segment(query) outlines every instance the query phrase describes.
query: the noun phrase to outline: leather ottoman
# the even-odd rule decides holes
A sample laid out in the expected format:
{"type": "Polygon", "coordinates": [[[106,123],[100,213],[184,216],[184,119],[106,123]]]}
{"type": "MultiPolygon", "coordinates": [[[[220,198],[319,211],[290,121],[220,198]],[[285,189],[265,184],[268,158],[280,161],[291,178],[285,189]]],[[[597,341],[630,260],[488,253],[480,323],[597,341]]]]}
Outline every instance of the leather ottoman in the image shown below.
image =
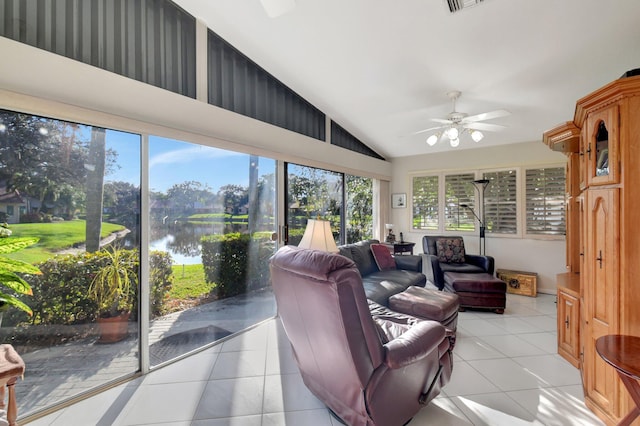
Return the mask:
{"type": "Polygon", "coordinates": [[[490,274],[482,273],[473,273],[445,272],[444,277],[445,283],[449,284],[449,287],[454,289],[456,294],[459,296],[461,308],[485,308],[493,310],[499,314],[503,313],[506,306],[506,283],[490,274]]]}
{"type": "Polygon", "coordinates": [[[457,327],[457,321],[459,306],[459,297],[455,294],[438,291],[415,286],[410,286],[403,292],[395,294],[389,298],[389,308],[394,311],[415,316],[421,318],[437,321],[446,327],[455,332],[457,327]]]}

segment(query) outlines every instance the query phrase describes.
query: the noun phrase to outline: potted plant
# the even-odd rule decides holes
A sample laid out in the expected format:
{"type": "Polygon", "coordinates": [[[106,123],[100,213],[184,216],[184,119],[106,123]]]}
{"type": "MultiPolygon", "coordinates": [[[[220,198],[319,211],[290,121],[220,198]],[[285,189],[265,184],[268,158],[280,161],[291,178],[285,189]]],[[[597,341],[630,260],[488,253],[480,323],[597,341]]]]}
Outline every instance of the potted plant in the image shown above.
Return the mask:
{"type": "Polygon", "coordinates": [[[29,284],[17,274],[41,274],[41,272],[37,267],[22,261],[12,259],[3,255],[18,251],[33,244],[37,243],[39,239],[35,237],[23,237],[21,238],[11,237],[11,231],[6,223],[1,223],[0,228],[0,257],[0,284],[5,288],[0,291],[0,324],[4,312],[11,307],[17,308],[32,316],[32,311],[28,305],[13,295],[8,293],[4,289],[7,289],[17,294],[22,294],[33,295],[32,290],[29,284]]]}
{"type": "Polygon", "coordinates": [[[88,294],[90,298],[94,300],[97,306],[97,321],[100,332],[99,343],[107,343],[116,342],[122,340],[127,336],[128,328],[128,321],[134,301],[134,294],[131,287],[137,282],[137,274],[128,261],[124,251],[116,247],[104,251],[107,255],[107,264],[99,269],[91,283],[88,294]]]}

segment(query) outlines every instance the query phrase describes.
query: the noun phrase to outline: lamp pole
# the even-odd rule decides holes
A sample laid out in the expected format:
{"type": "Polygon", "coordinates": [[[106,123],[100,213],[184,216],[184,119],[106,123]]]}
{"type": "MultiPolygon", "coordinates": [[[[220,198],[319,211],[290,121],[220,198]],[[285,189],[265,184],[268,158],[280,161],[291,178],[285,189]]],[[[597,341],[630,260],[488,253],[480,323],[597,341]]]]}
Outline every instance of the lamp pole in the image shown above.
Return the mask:
{"type": "Polygon", "coordinates": [[[459,204],[460,207],[468,209],[478,221],[480,223],[479,244],[479,253],[480,255],[484,254],[482,253],[483,249],[482,244],[484,236],[484,228],[482,219],[478,216],[472,207],[467,204],[459,204]]]}
{"type": "Polygon", "coordinates": [[[478,194],[480,200],[479,207],[479,216],[480,217],[476,216],[480,222],[479,237],[479,243],[480,245],[479,250],[481,255],[486,255],[485,222],[485,205],[484,207],[485,199],[485,191],[490,182],[488,179],[479,179],[472,182],[478,194]]]}

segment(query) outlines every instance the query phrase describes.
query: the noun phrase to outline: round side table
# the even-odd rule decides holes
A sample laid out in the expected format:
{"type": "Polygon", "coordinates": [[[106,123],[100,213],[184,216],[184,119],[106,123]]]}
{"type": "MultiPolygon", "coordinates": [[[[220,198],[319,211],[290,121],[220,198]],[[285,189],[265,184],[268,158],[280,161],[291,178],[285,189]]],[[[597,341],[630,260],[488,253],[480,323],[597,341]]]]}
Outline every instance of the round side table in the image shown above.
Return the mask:
{"type": "Polygon", "coordinates": [[[627,389],[636,406],[617,425],[630,425],[640,414],[640,379],[640,337],[621,335],[606,335],[596,339],[596,350],[602,359],[614,368],[627,389]]]}

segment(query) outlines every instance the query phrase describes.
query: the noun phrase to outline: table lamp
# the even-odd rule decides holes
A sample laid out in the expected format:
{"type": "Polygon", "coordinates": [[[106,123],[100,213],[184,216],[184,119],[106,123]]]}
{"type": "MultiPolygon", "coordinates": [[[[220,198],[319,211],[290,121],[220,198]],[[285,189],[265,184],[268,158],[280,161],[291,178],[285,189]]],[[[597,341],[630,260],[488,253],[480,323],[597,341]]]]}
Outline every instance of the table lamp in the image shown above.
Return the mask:
{"type": "Polygon", "coordinates": [[[309,219],[302,239],[298,245],[298,247],[335,253],[339,252],[332,233],[329,221],[309,219]]]}

